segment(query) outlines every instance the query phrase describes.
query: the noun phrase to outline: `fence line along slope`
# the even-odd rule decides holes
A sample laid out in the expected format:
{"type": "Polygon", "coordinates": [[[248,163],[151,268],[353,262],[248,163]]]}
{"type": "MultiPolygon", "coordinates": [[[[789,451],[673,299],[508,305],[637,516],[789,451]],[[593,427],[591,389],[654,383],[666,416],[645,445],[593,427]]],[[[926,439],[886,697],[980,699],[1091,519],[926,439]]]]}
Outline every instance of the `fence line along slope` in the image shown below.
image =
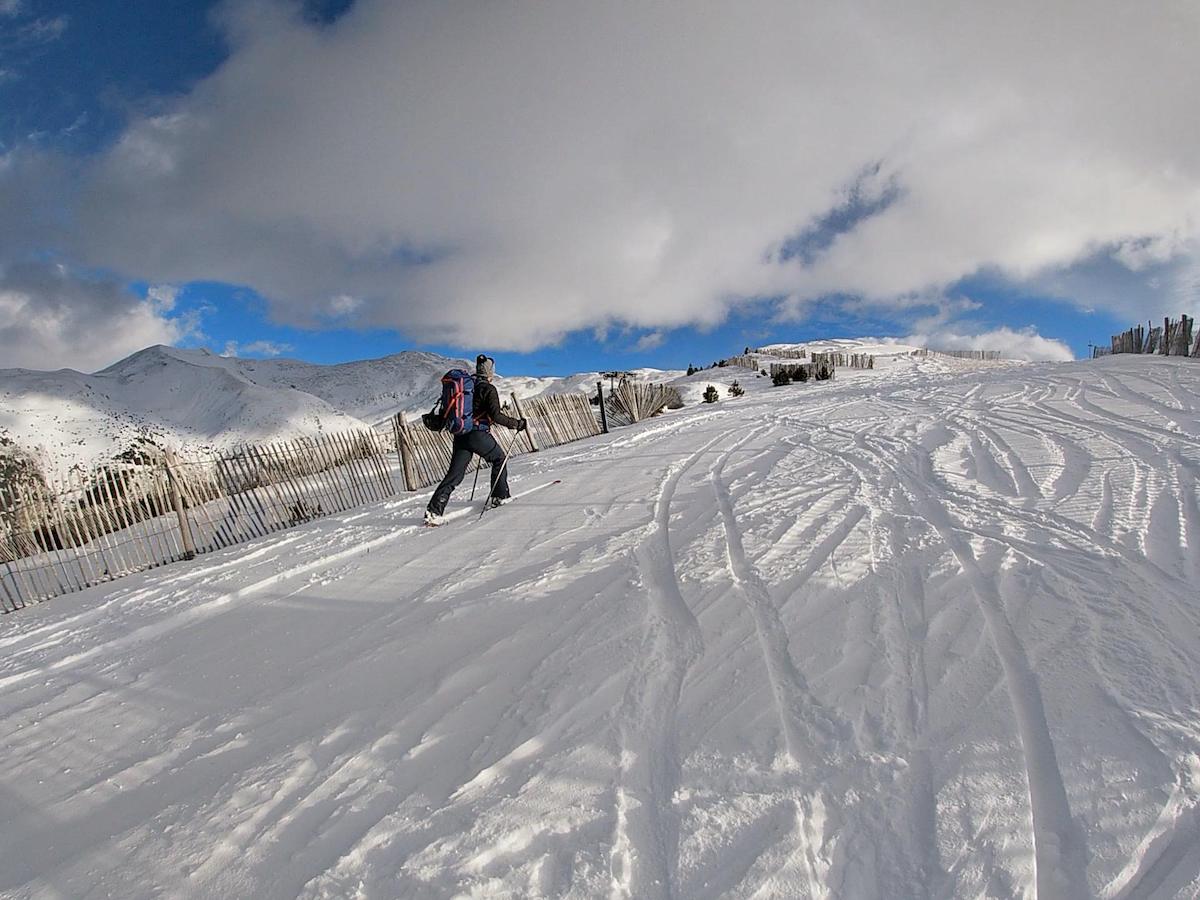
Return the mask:
{"type": "Polygon", "coordinates": [[[0,487],[0,610],[7,612],[149,568],[211,552],[390,496],[395,492],[382,443],[373,432],[350,432],[229,449],[223,452],[182,454],[147,446],[86,472],[75,469],[60,477],[48,476],[32,468],[10,475],[0,487]]]}

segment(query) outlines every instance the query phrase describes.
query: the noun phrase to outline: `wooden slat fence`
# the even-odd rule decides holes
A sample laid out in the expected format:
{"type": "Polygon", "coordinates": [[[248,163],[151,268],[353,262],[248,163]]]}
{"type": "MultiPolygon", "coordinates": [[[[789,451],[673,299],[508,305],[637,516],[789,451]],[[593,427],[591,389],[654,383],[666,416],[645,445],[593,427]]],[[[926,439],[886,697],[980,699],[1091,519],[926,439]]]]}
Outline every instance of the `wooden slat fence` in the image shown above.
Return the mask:
{"type": "Polygon", "coordinates": [[[232,545],[395,494],[384,448],[373,432],[350,432],[182,456],[152,448],[87,471],[74,470],[62,477],[28,477],[0,486],[0,610],[6,612],[135,572],[232,545]]]}
{"type": "MultiPolygon", "coordinates": [[[[1155,326],[1149,323],[1144,327],[1139,325],[1119,334],[1112,336],[1110,354],[1156,354],[1200,358],[1200,333],[1194,333],[1195,319],[1184,314],[1177,320],[1164,318],[1162,326],[1155,326]]],[[[1093,356],[1106,354],[1098,354],[1094,351],[1093,356]]]]}
{"type": "Polygon", "coordinates": [[[792,382],[822,381],[834,379],[836,367],[832,363],[825,361],[815,361],[806,363],[771,363],[769,375],[773,378],[781,372],[786,372],[792,382]]]}
{"type": "Polygon", "coordinates": [[[750,355],[739,355],[727,359],[725,363],[729,366],[741,367],[756,371],[760,370],[758,357],[750,355]]]}
{"type": "Polygon", "coordinates": [[[605,398],[605,408],[609,423],[618,426],[629,425],[647,418],[657,415],[667,408],[678,408],[683,405],[682,398],[676,388],[663,384],[646,383],[624,380],[605,398]]]}
{"type": "MultiPolygon", "coordinates": [[[[514,456],[599,435],[601,430],[587,396],[581,393],[568,393],[521,399],[512,394],[509,414],[527,419],[528,430],[517,435],[502,426],[493,426],[492,433],[502,447],[512,447],[510,454],[514,456]]],[[[393,418],[393,426],[400,457],[405,489],[413,491],[439,483],[448,468],[452,450],[453,436],[446,432],[430,432],[418,419],[411,421],[401,412],[393,418]]],[[[482,466],[482,461],[476,457],[469,474],[482,466]]]]}
{"type": "Polygon", "coordinates": [[[830,351],[832,352],[813,352],[811,360],[815,363],[827,363],[834,366],[861,369],[874,369],[874,355],[862,353],[846,353],[830,351]]]}
{"type": "Polygon", "coordinates": [[[754,352],[778,359],[790,359],[805,360],[809,358],[807,349],[770,349],[768,350],[760,348],[754,352]]]}
{"type": "Polygon", "coordinates": [[[998,361],[1002,358],[1001,351],[972,349],[958,350],[951,350],[929,349],[928,354],[958,359],[964,359],[980,361],[998,361]]]}
{"type": "Polygon", "coordinates": [[[522,400],[513,395],[513,403],[519,415],[526,418],[529,426],[528,434],[534,449],[560,445],[596,436],[602,432],[588,397],[581,393],[548,394],[522,400]]]}

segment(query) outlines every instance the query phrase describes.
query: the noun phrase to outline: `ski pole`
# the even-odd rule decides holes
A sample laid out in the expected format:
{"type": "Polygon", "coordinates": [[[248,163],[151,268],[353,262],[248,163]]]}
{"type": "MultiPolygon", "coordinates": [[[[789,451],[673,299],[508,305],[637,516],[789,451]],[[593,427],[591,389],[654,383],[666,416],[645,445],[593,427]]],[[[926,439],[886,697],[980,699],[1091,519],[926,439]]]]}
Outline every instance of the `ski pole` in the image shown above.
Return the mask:
{"type": "Polygon", "coordinates": [[[505,450],[503,458],[495,479],[491,479],[491,488],[484,502],[479,518],[480,520],[486,512],[495,489],[496,484],[503,473],[511,450],[519,434],[519,431],[514,431],[513,435],[508,444],[508,446],[505,450]]]}
{"type": "Polygon", "coordinates": [[[474,480],[470,497],[470,500],[473,501],[476,491],[479,473],[481,466],[477,464],[476,467],[474,480]]]}

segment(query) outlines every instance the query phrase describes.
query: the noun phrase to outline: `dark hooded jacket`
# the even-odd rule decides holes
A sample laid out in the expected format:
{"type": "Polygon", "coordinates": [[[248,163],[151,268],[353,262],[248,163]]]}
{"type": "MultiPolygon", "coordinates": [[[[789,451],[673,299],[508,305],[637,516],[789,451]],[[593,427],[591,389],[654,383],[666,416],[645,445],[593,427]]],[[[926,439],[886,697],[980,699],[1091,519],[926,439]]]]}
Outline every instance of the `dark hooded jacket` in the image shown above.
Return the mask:
{"type": "Polygon", "coordinates": [[[483,422],[497,424],[514,430],[518,425],[519,420],[502,413],[497,388],[486,380],[477,376],[475,383],[472,416],[477,423],[483,422]]]}

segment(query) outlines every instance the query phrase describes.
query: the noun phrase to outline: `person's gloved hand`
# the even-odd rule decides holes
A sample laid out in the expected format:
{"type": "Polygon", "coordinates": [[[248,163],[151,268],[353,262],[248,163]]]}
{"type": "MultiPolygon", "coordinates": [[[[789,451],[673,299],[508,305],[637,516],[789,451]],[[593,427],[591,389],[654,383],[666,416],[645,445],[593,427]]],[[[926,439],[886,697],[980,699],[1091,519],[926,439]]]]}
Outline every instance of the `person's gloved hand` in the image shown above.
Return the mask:
{"type": "Polygon", "coordinates": [[[518,420],[516,431],[517,429],[518,432],[527,430],[528,423],[526,418],[523,417],[518,420]]]}

